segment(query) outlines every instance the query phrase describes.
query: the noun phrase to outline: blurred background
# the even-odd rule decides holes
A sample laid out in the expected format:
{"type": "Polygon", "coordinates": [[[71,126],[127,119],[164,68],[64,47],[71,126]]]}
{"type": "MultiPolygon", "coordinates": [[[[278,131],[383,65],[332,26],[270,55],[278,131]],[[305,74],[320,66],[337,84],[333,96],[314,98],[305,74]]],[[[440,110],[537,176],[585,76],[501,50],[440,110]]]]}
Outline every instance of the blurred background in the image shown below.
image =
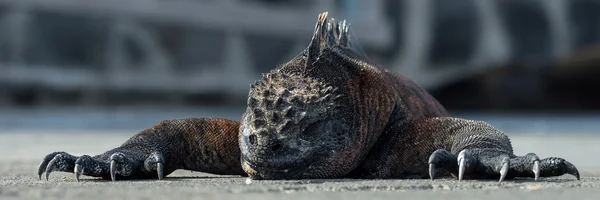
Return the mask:
{"type": "Polygon", "coordinates": [[[564,132],[596,132],[600,127],[600,99],[597,95],[600,71],[600,0],[248,0],[0,0],[0,130],[59,129],[144,129],[164,119],[191,117],[221,117],[238,120],[244,110],[250,83],[260,78],[261,74],[292,58],[308,45],[318,13],[326,11],[335,19],[347,19],[351,24],[353,41],[357,50],[382,66],[411,78],[430,92],[456,116],[485,120],[506,131],[536,133],[564,132]]]}

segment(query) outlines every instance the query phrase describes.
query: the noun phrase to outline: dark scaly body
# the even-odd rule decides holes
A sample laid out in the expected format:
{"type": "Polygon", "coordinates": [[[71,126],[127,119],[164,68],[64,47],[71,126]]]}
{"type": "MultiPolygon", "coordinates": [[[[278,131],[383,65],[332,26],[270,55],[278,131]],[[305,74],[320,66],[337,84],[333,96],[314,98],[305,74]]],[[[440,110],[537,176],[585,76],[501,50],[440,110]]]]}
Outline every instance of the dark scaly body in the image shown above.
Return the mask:
{"type": "Polygon", "coordinates": [[[553,176],[569,173],[579,178],[579,174],[572,164],[560,158],[549,158],[540,160],[533,152],[522,157],[514,155],[510,141],[505,134],[484,122],[449,117],[448,112],[428,93],[413,82],[402,76],[377,67],[356,55],[349,47],[348,27],[344,20],[336,25],[333,19],[327,20],[327,13],[323,13],[319,17],[311,43],[303,53],[281,67],[273,70],[251,86],[246,113],[242,120],[240,142],[243,169],[253,178],[278,179],[317,178],[388,178],[433,177],[451,173],[461,178],[500,178],[500,182],[507,177],[524,176],[528,177],[553,176]],[[306,115],[287,115],[288,110],[304,113],[306,115]],[[268,116],[280,116],[284,119],[270,120],[268,116]],[[261,143],[251,142],[250,137],[261,143]]]}
{"type": "Polygon", "coordinates": [[[265,75],[251,86],[247,108],[240,123],[222,119],[206,118],[175,120],[167,120],[137,134],[121,146],[94,157],[84,156],[77,157],[63,152],[50,153],[42,162],[38,171],[39,175],[57,170],[74,172],[79,181],[79,174],[115,179],[161,178],[177,169],[184,169],[219,174],[246,175],[256,179],[353,178],[424,178],[450,174],[463,178],[488,178],[535,177],[557,176],[567,173],[580,177],[577,169],[564,159],[555,157],[540,159],[533,153],[522,156],[514,155],[510,141],[505,134],[484,122],[449,117],[448,113],[432,96],[409,79],[376,66],[359,57],[350,50],[348,27],[344,20],[336,25],[332,19],[327,22],[327,13],[322,13],[319,17],[311,43],[302,54],[265,75]]]}

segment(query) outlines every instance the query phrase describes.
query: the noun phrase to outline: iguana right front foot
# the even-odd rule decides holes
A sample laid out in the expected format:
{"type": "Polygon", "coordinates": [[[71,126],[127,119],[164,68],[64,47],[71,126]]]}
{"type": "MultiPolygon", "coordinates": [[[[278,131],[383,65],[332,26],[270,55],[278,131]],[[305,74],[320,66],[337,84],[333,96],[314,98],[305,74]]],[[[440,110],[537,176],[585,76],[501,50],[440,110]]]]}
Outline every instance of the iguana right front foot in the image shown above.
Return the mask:
{"type": "Polygon", "coordinates": [[[530,177],[537,181],[539,177],[546,177],[559,176],[565,174],[570,174],[574,176],[579,180],[580,178],[579,172],[575,166],[562,158],[552,157],[540,160],[537,155],[533,153],[529,153],[523,156],[517,156],[513,154],[508,137],[499,131],[484,123],[479,121],[450,118],[446,120],[454,120],[457,124],[448,128],[456,131],[457,135],[452,138],[452,145],[447,145],[452,147],[451,152],[445,149],[436,149],[429,157],[429,175],[432,180],[436,177],[436,170],[443,169],[455,175],[460,181],[465,178],[482,179],[498,179],[501,183],[505,178],[526,177],[530,177]]]}
{"type": "Polygon", "coordinates": [[[80,181],[80,176],[84,175],[96,177],[100,177],[114,181],[118,179],[147,178],[155,178],[162,179],[164,175],[164,160],[158,152],[146,155],[147,159],[143,159],[144,154],[138,153],[130,153],[126,154],[121,152],[105,153],[105,155],[110,155],[107,160],[105,156],[98,156],[92,157],[87,155],[83,155],[79,157],[74,156],[64,152],[56,152],[48,155],[44,158],[38,169],[38,176],[41,180],[42,173],[46,173],[46,180],[48,180],[51,173],[55,171],[71,172],[75,174],[76,181],[80,181]],[[141,157],[136,157],[135,154],[143,156],[141,157]]]}

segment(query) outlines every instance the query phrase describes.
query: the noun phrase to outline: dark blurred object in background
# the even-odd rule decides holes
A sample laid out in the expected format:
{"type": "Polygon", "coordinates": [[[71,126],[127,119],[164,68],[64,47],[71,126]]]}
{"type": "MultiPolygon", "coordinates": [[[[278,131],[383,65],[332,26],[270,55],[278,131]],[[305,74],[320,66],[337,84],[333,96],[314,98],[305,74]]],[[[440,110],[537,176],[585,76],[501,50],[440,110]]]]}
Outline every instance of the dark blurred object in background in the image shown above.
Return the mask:
{"type": "Polygon", "coordinates": [[[0,0],[0,107],[127,106],[169,106],[244,105],[249,84],[265,72],[292,58],[306,46],[312,31],[316,14],[327,10],[333,18],[350,20],[356,50],[389,69],[403,74],[427,89],[451,110],[507,111],[565,111],[600,110],[600,104],[594,88],[598,86],[600,71],[596,66],[600,63],[600,0],[489,0],[373,0],[369,1],[353,0],[175,0],[103,0],[80,2],[76,0],[0,0]]]}
{"type": "Polygon", "coordinates": [[[439,88],[431,92],[446,106],[458,110],[491,110],[500,111],[504,110],[515,111],[585,111],[600,110],[600,96],[596,92],[600,83],[600,46],[594,46],[573,52],[564,58],[545,66],[537,66],[525,63],[505,65],[501,67],[489,68],[473,76],[439,88]]]}

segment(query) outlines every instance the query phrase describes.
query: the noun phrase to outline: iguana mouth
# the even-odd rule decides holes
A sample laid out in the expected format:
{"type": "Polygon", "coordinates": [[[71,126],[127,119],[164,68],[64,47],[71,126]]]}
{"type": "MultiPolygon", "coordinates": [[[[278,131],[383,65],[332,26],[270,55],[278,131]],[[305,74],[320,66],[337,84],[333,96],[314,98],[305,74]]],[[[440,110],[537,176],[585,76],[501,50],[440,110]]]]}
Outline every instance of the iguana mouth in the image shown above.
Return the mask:
{"type": "Polygon", "coordinates": [[[300,176],[304,172],[309,168],[312,162],[307,160],[297,161],[284,164],[272,165],[274,164],[267,164],[267,166],[262,165],[254,163],[249,161],[249,159],[244,156],[242,159],[242,162],[253,170],[253,171],[257,172],[260,177],[264,179],[293,179],[300,176]]]}

